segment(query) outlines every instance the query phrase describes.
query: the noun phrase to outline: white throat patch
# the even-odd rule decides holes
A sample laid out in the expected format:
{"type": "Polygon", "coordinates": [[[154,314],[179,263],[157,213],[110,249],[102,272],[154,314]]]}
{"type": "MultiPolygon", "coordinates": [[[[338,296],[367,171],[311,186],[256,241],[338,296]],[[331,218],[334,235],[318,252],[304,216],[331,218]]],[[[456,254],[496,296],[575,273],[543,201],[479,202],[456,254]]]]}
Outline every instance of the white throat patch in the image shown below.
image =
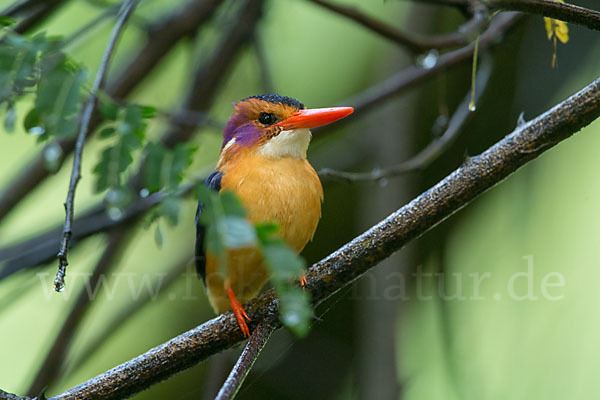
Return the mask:
{"type": "Polygon", "coordinates": [[[290,157],[295,158],[306,159],[306,154],[311,138],[311,132],[307,129],[298,129],[294,130],[282,131],[276,136],[272,138],[258,149],[258,154],[272,158],[290,157]]]}

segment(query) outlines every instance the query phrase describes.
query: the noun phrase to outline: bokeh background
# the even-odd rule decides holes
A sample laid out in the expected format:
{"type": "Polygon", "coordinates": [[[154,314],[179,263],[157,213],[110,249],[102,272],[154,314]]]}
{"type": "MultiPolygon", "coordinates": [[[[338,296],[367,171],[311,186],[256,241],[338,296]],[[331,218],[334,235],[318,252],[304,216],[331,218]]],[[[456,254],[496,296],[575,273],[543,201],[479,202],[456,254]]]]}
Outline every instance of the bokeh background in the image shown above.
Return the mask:
{"type": "MultiPolygon", "coordinates": [[[[310,335],[302,340],[281,329],[273,336],[238,396],[242,399],[535,399],[598,398],[597,375],[600,364],[600,316],[598,312],[600,187],[597,177],[600,122],[596,122],[531,163],[318,308],[310,335]]],[[[376,182],[325,182],[323,217],[313,241],[302,254],[308,263],[318,261],[398,208],[456,168],[469,155],[477,154],[511,131],[520,116],[531,119],[600,75],[600,34],[570,24],[570,41],[558,47],[558,68],[550,68],[552,49],[540,16],[526,16],[489,54],[493,67],[487,88],[455,143],[424,171],[376,182]]],[[[254,94],[273,92],[298,98],[310,108],[335,105],[418,61],[396,44],[311,2],[300,0],[266,0],[253,38],[238,52],[230,68],[225,69],[208,111],[215,125],[198,127],[190,140],[199,147],[185,180],[206,176],[215,164],[221,140],[219,125],[232,113],[231,103],[254,94]]],[[[112,237],[121,245],[104,282],[77,328],[54,381],[48,383],[47,396],[57,394],[214,317],[192,267],[195,198],[184,200],[178,225],[137,219],[125,233],[112,237]]],[[[308,157],[317,170],[326,167],[363,172],[408,160],[439,134],[439,119],[451,114],[470,89],[471,64],[467,61],[327,131],[315,133],[308,157]]],[[[56,294],[51,288],[56,266],[54,261],[20,271],[0,280],[0,389],[26,394],[76,299],[109,240],[106,232],[78,242],[71,252],[66,291],[56,294]]],[[[238,1],[224,1],[212,18],[193,35],[179,41],[126,100],[152,106],[160,110],[177,110],[187,93],[195,70],[214,51],[238,7],[238,1]]],[[[62,224],[71,158],[0,222],[0,249],[4,249],[62,224]]],[[[67,47],[68,54],[94,73],[115,20],[109,16],[80,38],[71,36],[115,3],[109,1],[69,0],[26,36],[41,31],[74,39],[67,47]]],[[[453,31],[465,20],[455,9],[393,0],[337,1],[359,9],[406,32],[436,33],[453,31]]],[[[163,398],[184,399],[213,397],[241,349],[227,351],[135,396],[140,399],[163,398]]],[[[143,0],[118,47],[109,75],[109,82],[148,39],[144,27],[186,5],[186,1],[143,0]]],[[[0,192],[45,146],[20,128],[12,134],[0,132],[0,192]]],[[[84,152],[83,173],[75,204],[78,214],[100,203],[104,195],[94,193],[92,171],[104,143],[91,135],[84,152]]],[[[149,121],[149,137],[159,137],[168,127],[169,119],[159,116],[149,121]]],[[[20,120],[32,101],[25,96],[17,105],[20,120]]],[[[596,0],[581,0],[577,4],[597,9],[596,0]]],[[[12,2],[2,0],[2,10],[12,2]]]]}

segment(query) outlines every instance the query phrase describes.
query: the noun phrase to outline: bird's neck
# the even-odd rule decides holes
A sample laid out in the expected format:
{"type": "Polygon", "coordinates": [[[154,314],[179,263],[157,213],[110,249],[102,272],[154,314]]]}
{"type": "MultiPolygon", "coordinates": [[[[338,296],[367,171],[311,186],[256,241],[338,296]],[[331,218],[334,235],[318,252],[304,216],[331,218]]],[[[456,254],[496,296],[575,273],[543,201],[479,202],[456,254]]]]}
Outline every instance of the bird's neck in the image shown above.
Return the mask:
{"type": "Polygon", "coordinates": [[[294,130],[283,131],[263,144],[256,150],[258,154],[270,158],[281,158],[288,157],[302,159],[306,159],[306,154],[311,138],[311,132],[307,129],[298,129],[294,130]]]}

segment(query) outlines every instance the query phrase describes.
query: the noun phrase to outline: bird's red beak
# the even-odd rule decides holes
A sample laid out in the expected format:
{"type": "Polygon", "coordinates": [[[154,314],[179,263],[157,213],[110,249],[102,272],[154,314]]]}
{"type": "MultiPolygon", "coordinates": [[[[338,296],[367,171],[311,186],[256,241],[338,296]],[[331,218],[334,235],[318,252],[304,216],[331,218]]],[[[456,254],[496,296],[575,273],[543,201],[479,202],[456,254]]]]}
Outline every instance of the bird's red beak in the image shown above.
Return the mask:
{"type": "Polygon", "coordinates": [[[306,128],[309,129],[314,128],[328,124],[350,115],[355,110],[351,107],[333,107],[329,108],[322,108],[301,110],[295,113],[290,117],[274,125],[279,126],[286,130],[290,130],[306,128]]]}

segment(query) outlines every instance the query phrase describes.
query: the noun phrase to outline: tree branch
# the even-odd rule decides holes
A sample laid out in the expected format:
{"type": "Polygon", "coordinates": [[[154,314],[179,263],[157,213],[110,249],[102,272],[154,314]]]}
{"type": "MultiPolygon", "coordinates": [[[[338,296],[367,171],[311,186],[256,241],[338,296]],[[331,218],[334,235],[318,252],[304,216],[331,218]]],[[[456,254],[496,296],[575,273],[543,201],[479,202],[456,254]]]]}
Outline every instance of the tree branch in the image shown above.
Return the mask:
{"type": "MultiPolygon", "coordinates": [[[[484,4],[492,10],[509,11],[517,11],[549,17],[570,23],[583,26],[593,30],[600,31],[600,12],[571,4],[558,2],[553,0],[485,0],[484,4]]],[[[419,2],[453,6],[463,8],[468,7],[471,0],[413,0],[419,2]]]]}
{"type": "Polygon", "coordinates": [[[103,84],[116,43],[130,15],[134,11],[140,0],[126,0],[123,4],[119,17],[112,32],[102,58],[86,105],[81,118],[81,123],[75,146],[73,164],[67,198],[65,204],[65,222],[59,250],[57,257],[59,261],[59,266],[54,285],[56,291],[60,291],[64,290],[64,281],[66,270],[68,263],[67,259],[70,241],[72,234],[72,227],[74,211],[74,200],[76,187],[81,177],[81,163],[84,143],[96,105],[96,97],[103,84]]]}
{"type": "Polygon", "coordinates": [[[267,319],[263,321],[255,328],[244,349],[226,380],[214,400],[229,400],[234,399],[268,340],[277,327],[267,319]]]}
{"type": "Polygon", "coordinates": [[[311,2],[347,18],[378,34],[383,37],[396,43],[404,47],[413,53],[417,54],[433,49],[443,49],[462,46],[466,45],[476,38],[476,36],[486,28],[488,21],[488,13],[486,7],[475,7],[472,18],[458,28],[457,31],[451,33],[431,36],[404,33],[396,28],[366,14],[353,7],[335,4],[324,0],[308,0],[311,2]]]}
{"type": "MultiPolygon", "coordinates": [[[[335,179],[349,182],[364,181],[378,181],[382,179],[400,176],[407,173],[421,170],[427,167],[448,149],[462,131],[463,126],[472,114],[468,107],[471,100],[471,92],[469,91],[452,116],[445,132],[431,142],[422,150],[417,154],[406,161],[383,169],[376,168],[370,172],[352,172],[338,171],[328,168],[321,169],[318,174],[322,180],[335,179]]],[[[475,102],[477,103],[488,85],[492,70],[492,60],[488,57],[484,57],[484,61],[481,65],[475,84],[475,102]]]]}
{"type": "MultiPolygon", "coordinates": [[[[600,78],[577,93],[536,118],[518,127],[510,134],[478,156],[473,157],[433,187],[321,261],[315,264],[307,271],[308,287],[316,306],[345,286],[350,284],[375,265],[414,239],[431,229],[529,161],[586,126],[600,116],[600,78]]],[[[227,312],[143,354],[51,399],[112,399],[121,398],[134,394],[243,340],[242,334],[232,313],[227,312]]],[[[272,290],[244,305],[251,319],[249,326],[255,328],[258,322],[266,321],[280,327],[277,319],[278,303],[272,290]]]]}

